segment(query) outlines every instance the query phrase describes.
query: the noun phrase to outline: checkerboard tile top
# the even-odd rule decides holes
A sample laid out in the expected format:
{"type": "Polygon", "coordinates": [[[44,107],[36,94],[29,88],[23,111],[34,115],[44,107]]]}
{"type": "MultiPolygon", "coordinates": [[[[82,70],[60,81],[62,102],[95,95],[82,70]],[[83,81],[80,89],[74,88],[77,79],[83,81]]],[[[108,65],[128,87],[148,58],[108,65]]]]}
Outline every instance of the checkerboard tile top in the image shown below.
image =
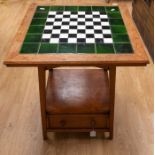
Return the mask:
{"type": "Polygon", "coordinates": [[[112,36],[111,33],[110,25],[107,14],[105,12],[93,11],[85,12],[87,11],[79,11],[75,12],[67,11],[49,11],[44,30],[42,37],[42,42],[54,44],[59,43],[84,43],[88,44],[97,43],[101,43],[112,44],[113,42],[112,36]]]}
{"type": "Polygon", "coordinates": [[[119,8],[116,6],[38,6],[35,12],[28,30],[24,41],[20,51],[21,54],[27,54],[66,53],[81,53],[88,54],[86,53],[97,54],[121,54],[121,53],[125,54],[132,53],[133,49],[125,26],[119,8]]]}

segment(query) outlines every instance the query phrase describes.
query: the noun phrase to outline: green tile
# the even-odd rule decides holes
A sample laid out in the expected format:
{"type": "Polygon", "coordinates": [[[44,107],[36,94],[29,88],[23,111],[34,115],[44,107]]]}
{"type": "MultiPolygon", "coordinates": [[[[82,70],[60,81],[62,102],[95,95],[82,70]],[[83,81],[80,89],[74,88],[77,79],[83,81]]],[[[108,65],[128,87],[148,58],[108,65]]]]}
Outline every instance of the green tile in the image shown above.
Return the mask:
{"type": "Polygon", "coordinates": [[[76,44],[59,44],[58,53],[76,53],[76,44]]]}
{"type": "Polygon", "coordinates": [[[105,12],[105,7],[99,6],[92,6],[92,10],[94,11],[98,11],[105,12]]]}
{"type": "Polygon", "coordinates": [[[109,12],[111,13],[108,12],[108,17],[111,18],[122,18],[121,14],[118,12],[113,13],[109,12]]]}
{"type": "Polygon", "coordinates": [[[122,43],[118,44],[114,44],[114,46],[117,54],[118,53],[123,53],[121,54],[126,53],[133,53],[133,50],[131,44],[127,43],[121,44],[122,43]]]}
{"type": "Polygon", "coordinates": [[[46,19],[45,17],[44,19],[40,18],[34,19],[36,18],[32,19],[31,25],[45,25],[46,19]]]}
{"type": "Polygon", "coordinates": [[[79,11],[91,11],[91,6],[79,6],[78,12],[79,11]]]}
{"type": "Polygon", "coordinates": [[[127,33],[125,26],[111,26],[111,29],[113,34],[116,33],[118,34],[127,33]]]}
{"type": "Polygon", "coordinates": [[[40,42],[41,40],[41,36],[43,35],[39,34],[27,34],[26,38],[25,38],[24,42],[34,43],[35,42],[40,42]]]}
{"type": "Polygon", "coordinates": [[[39,53],[56,53],[57,52],[58,44],[54,44],[45,43],[41,44],[39,51],[39,53]]]}
{"type": "Polygon", "coordinates": [[[29,31],[28,29],[28,33],[42,33],[44,29],[44,26],[30,26],[29,31]]]}
{"type": "Polygon", "coordinates": [[[77,44],[77,53],[95,53],[95,44],[77,44]]]}
{"type": "Polygon", "coordinates": [[[107,53],[114,53],[114,49],[112,44],[96,44],[96,47],[97,53],[104,53],[102,54],[107,53]]]}
{"type": "Polygon", "coordinates": [[[48,12],[49,10],[49,6],[38,6],[37,8],[37,12],[48,12]]]}
{"type": "Polygon", "coordinates": [[[51,6],[50,9],[52,11],[64,11],[64,6],[51,6]]]}
{"type": "Polygon", "coordinates": [[[110,25],[124,25],[124,23],[122,19],[109,19],[110,25]]]}
{"type": "Polygon", "coordinates": [[[24,43],[22,46],[21,51],[20,49],[20,53],[25,54],[33,53],[37,53],[38,52],[39,44],[40,43],[24,43]]]}
{"type": "Polygon", "coordinates": [[[74,12],[78,11],[78,7],[76,6],[65,6],[65,11],[74,11],[74,12]]]}
{"type": "Polygon", "coordinates": [[[108,7],[107,5],[106,10],[108,12],[119,12],[119,8],[116,6],[108,7]]]}
{"type": "Polygon", "coordinates": [[[113,39],[115,43],[120,42],[130,42],[129,38],[127,34],[113,34],[113,39]]]}
{"type": "Polygon", "coordinates": [[[33,18],[47,18],[48,13],[44,13],[36,12],[33,18]]]}

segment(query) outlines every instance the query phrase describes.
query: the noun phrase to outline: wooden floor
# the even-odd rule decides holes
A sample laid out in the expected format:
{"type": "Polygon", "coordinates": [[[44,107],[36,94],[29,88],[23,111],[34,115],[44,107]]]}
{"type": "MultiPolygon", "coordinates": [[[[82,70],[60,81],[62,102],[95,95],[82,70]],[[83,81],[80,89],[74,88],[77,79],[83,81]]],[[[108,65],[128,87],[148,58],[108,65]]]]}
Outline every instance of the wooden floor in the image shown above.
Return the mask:
{"type": "MultiPolygon", "coordinates": [[[[17,31],[23,17],[27,9],[31,2],[35,2],[35,0],[0,0],[0,155],[79,155],[149,155],[153,154],[153,65],[152,61],[147,67],[123,67],[117,69],[116,95],[114,131],[114,139],[111,141],[100,138],[91,139],[88,134],[79,134],[75,133],[69,134],[57,134],[49,133],[49,141],[43,141],[42,136],[39,103],[39,98],[37,78],[37,68],[8,68],[3,65],[3,60],[6,55],[11,44],[14,36],[17,31]]],[[[78,4],[83,2],[83,4],[103,4],[105,0],[53,0],[49,1],[53,4],[78,4]]],[[[124,2],[118,1],[121,3],[127,3],[131,12],[131,1],[124,2]]]]}

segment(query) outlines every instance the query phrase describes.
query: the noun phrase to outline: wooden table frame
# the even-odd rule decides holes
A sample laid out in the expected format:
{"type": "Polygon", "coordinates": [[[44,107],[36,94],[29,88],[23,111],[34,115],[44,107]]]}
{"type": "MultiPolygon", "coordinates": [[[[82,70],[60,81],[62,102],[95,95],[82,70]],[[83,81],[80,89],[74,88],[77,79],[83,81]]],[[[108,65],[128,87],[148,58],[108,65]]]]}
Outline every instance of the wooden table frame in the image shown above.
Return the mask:
{"type": "MultiPolygon", "coordinates": [[[[33,3],[29,8],[24,19],[21,24],[19,30],[16,35],[11,48],[10,49],[9,53],[4,62],[5,65],[12,67],[38,67],[39,86],[40,96],[41,117],[42,121],[42,126],[43,136],[45,140],[47,138],[47,134],[46,113],[46,70],[52,69],[56,67],[62,67],[68,66],[66,67],[83,66],[92,66],[99,67],[105,69],[105,68],[109,70],[110,98],[110,126],[109,131],[111,140],[113,137],[113,130],[114,112],[115,92],[116,70],[116,66],[143,66],[149,63],[149,61],[144,49],[145,49],[141,39],[134,23],[128,11],[127,7],[123,4],[119,4],[119,7],[130,39],[135,53],[129,54],[20,54],[19,52],[31,21],[37,5],[42,5],[47,6],[52,4],[50,3],[36,3],[38,4],[33,3]]],[[[105,4],[103,2],[102,6],[111,6],[111,3],[105,4]]],[[[79,3],[77,4],[74,3],[74,5],[79,5],[79,3]]]]}
{"type": "MultiPolygon", "coordinates": [[[[40,96],[40,102],[41,114],[42,126],[43,138],[46,139],[47,139],[47,135],[48,129],[47,131],[47,126],[46,121],[47,123],[46,110],[46,70],[51,70],[50,66],[39,66],[38,69],[39,88],[40,96]]],[[[107,67],[107,65],[104,69],[109,70],[109,76],[110,94],[110,125],[109,130],[105,130],[103,129],[100,131],[106,131],[110,132],[110,134],[109,138],[112,139],[113,139],[113,132],[114,126],[113,128],[114,116],[114,112],[115,94],[115,90],[116,72],[116,66],[111,66],[107,67]]],[[[86,129],[78,129],[75,131],[81,132],[82,131],[90,131],[86,129]]],[[[67,130],[70,131],[74,131],[76,130],[67,130]]],[[[61,131],[66,131],[62,129],[61,131]]],[[[99,129],[94,129],[97,130],[99,129]]],[[[59,130],[54,130],[57,131],[59,130]]]]}
{"type": "MultiPolygon", "coordinates": [[[[29,66],[48,65],[52,65],[53,67],[62,66],[91,66],[96,65],[101,66],[101,67],[106,65],[123,66],[139,66],[146,65],[149,61],[144,49],[144,46],[134,23],[132,19],[126,6],[127,5],[119,4],[119,6],[122,16],[122,17],[126,26],[128,33],[130,39],[134,50],[134,53],[128,54],[20,54],[19,52],[30,24],[37,5],[42,5],[47,6],[52,4],[37,3],[37,4],[33,3],[29,8],[24,19],[23,20],[19,29],[19,30],[16,35],[9,53],[4,62],[7,66],[29,66]]],[[[106,2],[106,6],[111,6],[111,4],[106,2]]]]}

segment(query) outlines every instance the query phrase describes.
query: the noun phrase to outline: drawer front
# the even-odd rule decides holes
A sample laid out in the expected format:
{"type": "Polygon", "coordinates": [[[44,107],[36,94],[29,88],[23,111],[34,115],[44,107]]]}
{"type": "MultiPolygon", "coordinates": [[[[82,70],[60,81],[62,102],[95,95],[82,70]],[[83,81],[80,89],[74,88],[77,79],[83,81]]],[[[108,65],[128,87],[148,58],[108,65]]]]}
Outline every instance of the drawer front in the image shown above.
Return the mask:
{"type": "Polygon", "coordinates": [[[109,127],[109,115],[50,115],[48,116],[47,117],[47,128],[50,129],[68,129],[100,129],[108,129],[109,127]]]}

